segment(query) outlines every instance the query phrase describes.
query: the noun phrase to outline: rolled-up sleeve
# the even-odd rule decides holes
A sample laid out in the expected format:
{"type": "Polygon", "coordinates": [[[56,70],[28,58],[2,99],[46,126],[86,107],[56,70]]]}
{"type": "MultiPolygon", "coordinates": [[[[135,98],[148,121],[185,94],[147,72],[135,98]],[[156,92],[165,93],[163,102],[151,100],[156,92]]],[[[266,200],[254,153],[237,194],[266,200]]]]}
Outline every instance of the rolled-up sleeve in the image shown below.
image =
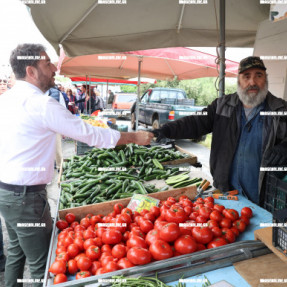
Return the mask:
{"type": "Polygon", "coordinates": [[[43,121],[45,126],[52,131],[74,139],[85,143],[90,146],[94,146],[100,148],[111,148],[115,147],[120,138],[120,132],[113,130],[109,128],[105,128],[95,127],[91,125],[86,123],[78,117],[72,114],[68,110],[61,106],[58,102],[51,98],[49,98],[46,103],[44,112],[43,113],[43,121]]]}

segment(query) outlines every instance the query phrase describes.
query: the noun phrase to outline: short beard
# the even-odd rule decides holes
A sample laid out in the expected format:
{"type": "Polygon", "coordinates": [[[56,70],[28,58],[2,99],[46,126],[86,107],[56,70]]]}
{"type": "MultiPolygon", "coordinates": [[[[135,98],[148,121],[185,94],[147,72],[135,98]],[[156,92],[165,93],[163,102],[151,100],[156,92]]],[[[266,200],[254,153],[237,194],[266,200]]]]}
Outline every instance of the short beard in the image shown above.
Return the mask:
{"type": "Polygon", "coordinates": [[[261,104],[266,98],[268,91],[268,82],[266,78],[266,82],[264,88],[260,90],[257,86],[254,86],[258,88],[258,92],[256,93],[254,93],[248,94],[248,88],[244,89],[242,89],[238,81],[237,89],[237,93],[239,97],[239,98],[243,104],[245,106],[253,108],[261,104]]]}

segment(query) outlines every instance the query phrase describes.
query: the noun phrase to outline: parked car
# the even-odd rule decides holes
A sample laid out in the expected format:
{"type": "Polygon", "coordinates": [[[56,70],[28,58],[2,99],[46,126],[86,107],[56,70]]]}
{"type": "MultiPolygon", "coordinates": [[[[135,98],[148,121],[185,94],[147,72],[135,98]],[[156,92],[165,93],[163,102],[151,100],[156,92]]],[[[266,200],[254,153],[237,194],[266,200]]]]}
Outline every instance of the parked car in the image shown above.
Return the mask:
{"type": "MultiPolygon", "coordinates": [[[[170,88],[153,88],[146,91],[141,98],[139,105],[139,115],[136,114],[136,103],[133,104],[131,110],[131,126],[135,131],[136,119],[138,117],[139,124],[143,124],[147,126],[152,126],[154,130],[160,127],[166,123],[194,113],[201,112],[204,107],[196,106],[194,104],[194,99],[188,99],[186,94],[184,90],[180,89],[170,88]]],[[[202,138],[198,139],[195,139],[196,141],[204,139],[202,138]]]]}
{"type": "Polygon", "coordinates": [[[114,98],[112,105],[112,108],[115,113],[119,116],[127,117],[130,116],[130,110],[132,106],[136,100],[137,96],[137,94],[133,93],[115,93],[114,98]]]}

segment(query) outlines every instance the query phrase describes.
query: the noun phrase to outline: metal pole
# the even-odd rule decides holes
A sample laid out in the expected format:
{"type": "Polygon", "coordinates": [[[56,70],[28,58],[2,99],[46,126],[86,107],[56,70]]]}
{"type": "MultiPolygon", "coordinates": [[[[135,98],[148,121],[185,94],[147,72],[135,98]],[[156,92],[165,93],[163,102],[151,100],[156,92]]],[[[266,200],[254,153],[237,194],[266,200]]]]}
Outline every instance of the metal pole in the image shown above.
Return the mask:
{"type": "Polygon", "coordinates": [[[108,89],[109,83],[107,79],[107,85],[106,96],[106,100],[107,106],[110,110],[111,108],[111,106],[108,107],[108,100],[109,96],[108,89]]]}
{"type": "Polygon", "coordinates": [[[225,0],[220,0],[220,70],[219,89],[219,97],[223,96],[225,93],[225,0]]]}
{"type": "Polygon", "coordinates": [[[141,64],[143,59],[144,58],[140,57],[138,59],[138,81],[137,88],[138,88],[137,90],[138,94],[137,92],[136,108],[136,132],[138,129],[138,125],[139,111],[140,95],[140,86],[141,78],[140,80],[141,74],[141,64]]]}
{"type": "Polygon", "coordinates": [[[85,97],[84,106],[84,110],[86,114],[88,113],[87,108],[86,98],[87,96],[87,74],[86,77],[86,88],[85,97]]]}

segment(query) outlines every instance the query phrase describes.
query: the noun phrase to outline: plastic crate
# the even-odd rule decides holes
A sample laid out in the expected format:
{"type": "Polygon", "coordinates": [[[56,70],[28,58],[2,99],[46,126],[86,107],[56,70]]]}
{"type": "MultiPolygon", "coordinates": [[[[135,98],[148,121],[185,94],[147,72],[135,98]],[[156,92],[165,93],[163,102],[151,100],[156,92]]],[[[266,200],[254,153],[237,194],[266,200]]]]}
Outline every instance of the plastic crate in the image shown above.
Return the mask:
{"type": "Polygon", "coordinates": [[[287,256],[287,209],[283,209],[285,210],[279,210],[274,212],[273,217],[273,223],[277,226],[272,228],[272,242],[273,246],[286,256],[287,256]]]}
{"type": "Polygon", "coordinates": [[[78,141],[76,141],[76,154],[79,155],[83,155],[88,151],[94,148],[93,146],[90,146],[85,143],[78,141]]]}
{"type": "Polygon", "coordinates": [[[276,173],[272,172],[267,172],[266,175],[267,176],[266,181],[266,186],[264,202],[264,208],[270,212],[272,213],[275,211],[285,209],[287,208],[287,183],[280,179],[276,177],[276,173]]]}

